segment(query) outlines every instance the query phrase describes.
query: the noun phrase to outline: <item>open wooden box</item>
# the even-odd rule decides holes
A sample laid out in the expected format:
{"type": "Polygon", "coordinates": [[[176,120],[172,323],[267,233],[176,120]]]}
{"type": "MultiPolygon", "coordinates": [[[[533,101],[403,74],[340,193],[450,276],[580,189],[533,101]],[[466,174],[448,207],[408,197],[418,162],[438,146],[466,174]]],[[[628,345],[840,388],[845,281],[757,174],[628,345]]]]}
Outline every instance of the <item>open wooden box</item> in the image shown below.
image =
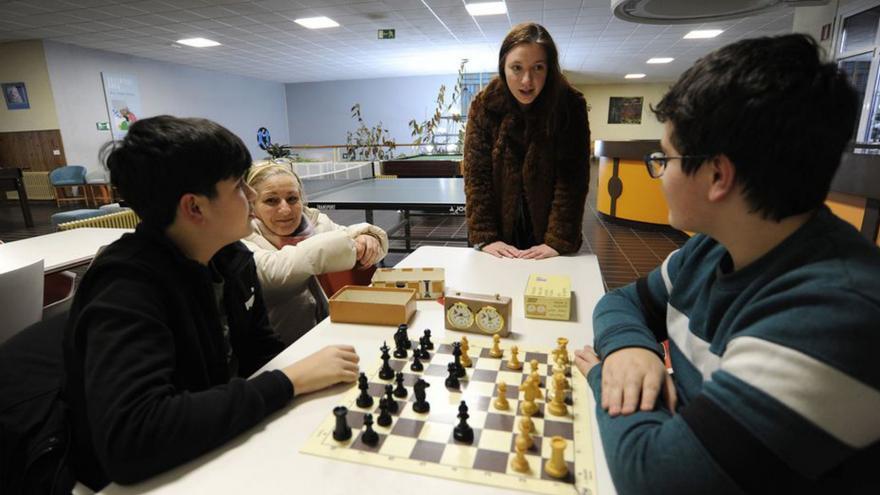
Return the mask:
{"type": "Polygon", "coordinates": [[[416,310],[416,291],[412,289],[370,287],[347,285],[335,293],[329,300],[331,322],[339,323],[355,323],[362,324],[395,325],[403,324],[408,322],[416,310]]]}

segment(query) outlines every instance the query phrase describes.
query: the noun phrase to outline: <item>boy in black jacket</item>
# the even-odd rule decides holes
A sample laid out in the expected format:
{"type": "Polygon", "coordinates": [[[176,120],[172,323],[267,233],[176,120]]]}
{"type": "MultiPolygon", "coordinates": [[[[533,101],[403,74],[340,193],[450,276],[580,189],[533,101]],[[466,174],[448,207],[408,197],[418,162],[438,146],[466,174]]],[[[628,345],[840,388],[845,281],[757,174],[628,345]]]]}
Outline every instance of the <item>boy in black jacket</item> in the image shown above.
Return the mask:
{"type": "Polygon", "coordinates": [[[135,122],[122,142],[115,145],[105,157],[113,183],[142,220],[135,233],[125,235],[100,254],[82,280],[75,297],[64,338],[65,396],[70,405],[73,430],[73,463],[78,480],[98,491],[110,482],[133,483],[183,463],[231,439],[300,395],[358,377],[358,357],[351,346],[330,346],[286,368],[247,378],[285,347],[270,329],[250,250],[237,241],[249,233],[249,202],[255,194],[243,180],[252,158],[241,140],[224,128],[207,120],[160,116],[135,122]]]}

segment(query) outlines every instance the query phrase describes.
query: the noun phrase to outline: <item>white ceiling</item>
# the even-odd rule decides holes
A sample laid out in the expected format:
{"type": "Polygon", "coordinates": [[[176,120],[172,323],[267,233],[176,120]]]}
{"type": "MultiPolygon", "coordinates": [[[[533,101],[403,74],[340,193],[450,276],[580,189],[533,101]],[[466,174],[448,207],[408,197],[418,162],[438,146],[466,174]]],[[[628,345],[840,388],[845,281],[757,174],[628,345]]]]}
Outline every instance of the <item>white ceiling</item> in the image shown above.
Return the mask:
{"type": "Polygon", "coordinates": [[[562,66],[574,83],[620,83],[627,72],[647,73],[647,78],[635,82],[671,81],[703,54],[738,39],[791,32],[794,10],[786,7],[755,17],[697,25],[660,26],[628,23],[612,17],[609,0],[507,0],[508,15],[472,17],[466,12],[463,0],[252,0],[171,0],[161,1],[53,0],[0,1],[0,41],[43,39],[281,82],[297,82],[454,73],[461,58],[468,58],[467,72],[495,71],[499,44],[512,25],[526,21],[538,21],[548,29],[559,47],[562,66]],[[311,31],[292,22],[297,18],[324,15],[340,23],[340,27],[311,31]],[[176,45],[174,40],[201,36],[220,42],[223,46],[201,49],[176,45]],[[681,37],[692,29],[724,28],[722,36],[707,40],[685,40],[681,37]],[[377,29],[396,28],[395,40],[377,40],[377,29]],[[651,57],[676,57],[674,62],[664,65],[644,64],[651,57]]]}

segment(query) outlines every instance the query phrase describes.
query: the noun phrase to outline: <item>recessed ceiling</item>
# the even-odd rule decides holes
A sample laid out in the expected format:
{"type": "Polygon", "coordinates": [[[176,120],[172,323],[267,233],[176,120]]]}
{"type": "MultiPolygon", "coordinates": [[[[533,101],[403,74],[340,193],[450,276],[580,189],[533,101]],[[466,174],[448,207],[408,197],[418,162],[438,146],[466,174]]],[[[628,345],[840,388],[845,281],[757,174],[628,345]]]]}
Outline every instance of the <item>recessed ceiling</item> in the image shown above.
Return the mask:
{"type": "Polygon", "coordinates": [[[562,65],[571,80],[578,83],[620,83],[626,73],[647,73],[641,83],[673,80],[699,57],[730,42],[745,38],[791,33],[794,11],[788,7],[753,17],[699,24],[666,26],[628,23],[613,17],[609,0],[509,0],[507,15],[470,17],[462,0],[384,0],[380,1],[302,0],[185,0],[112,2],[104,0],[32,0],[3,2],[0,11],[0,41],[42,39],[280,82],[299,82],[455,73],[461,58],[468,58],[467,72],[496,71],[498,46],[512,25],[527,21],[539,22],[547,28],[558,45],[562,65]],[[294,23],[295,18],[326,16],[339,23],[340,27],[312,31],[294,23]],[[724,34],[709,40],[683,40],[684,33],[696,29],[724,29],[724,34]],[[217,47],[200,49],[176,45],[175,40],[200,37],[222,43],[217,47]],[[396,29],[396,39],[378,39],[378,29],[396,29]],[[674,57],[672,64],[646,65],[652,57],[674,57]]]}

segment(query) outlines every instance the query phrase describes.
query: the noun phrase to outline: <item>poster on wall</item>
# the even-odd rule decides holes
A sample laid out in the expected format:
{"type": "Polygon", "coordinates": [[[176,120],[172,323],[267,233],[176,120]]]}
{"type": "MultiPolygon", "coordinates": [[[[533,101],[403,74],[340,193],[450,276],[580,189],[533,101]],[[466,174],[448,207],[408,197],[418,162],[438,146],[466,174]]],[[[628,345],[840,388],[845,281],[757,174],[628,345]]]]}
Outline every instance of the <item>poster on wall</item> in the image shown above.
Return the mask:
{"type": "Polygon", "coordinates": [[[29,109],[30,107],[26,87],[24,82],[16,82],[12,83],[2,83],[2,89],[7,109],[10,110],[14,110],[29,109]]]}
{"type": "Polygon", "coordinates": [[[641,119],[643,104],[643,97],[610,97],[608,120],[608,124],[641,124],[641,119]]]}
{"type": "Polygon", "coordinates": [[[130,75],[101,72],[106,103],[110,122],[110,130],[114,140],[120,140],[125,136],[130,125],[134,123],[142,114],[141,110],[139,89],[135,77],[130,75]]]}

